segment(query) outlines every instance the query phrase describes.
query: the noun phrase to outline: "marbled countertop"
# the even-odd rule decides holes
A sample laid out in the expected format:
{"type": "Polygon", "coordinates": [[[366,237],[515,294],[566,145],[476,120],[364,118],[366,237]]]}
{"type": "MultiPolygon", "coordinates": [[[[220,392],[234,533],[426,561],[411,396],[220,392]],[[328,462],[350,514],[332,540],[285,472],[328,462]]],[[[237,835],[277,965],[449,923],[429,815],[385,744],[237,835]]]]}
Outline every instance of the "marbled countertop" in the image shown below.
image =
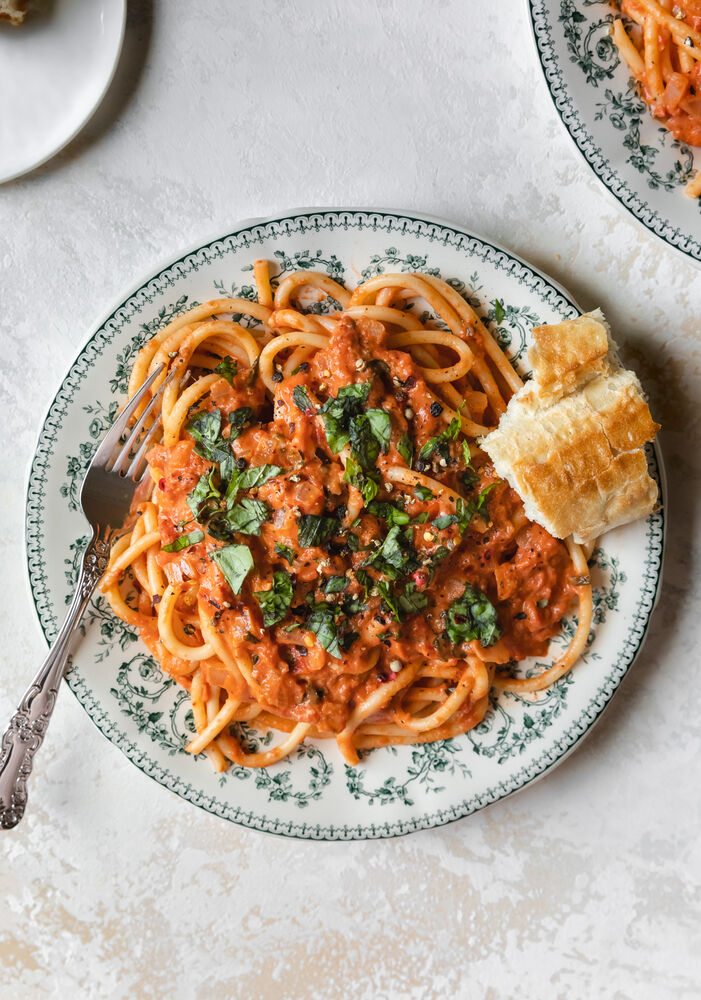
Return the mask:
{"type": "Polygon", "coordinates": [[[556,119],[535,60],[522,3],[394,0],[242,0],[238,2],[130,1],[125,49],[113,87],[95,118],[66,151],[28,177],[0,188],[0,502],[5,573],[1,621],[0,715],[6,716],[45,652],[27,587],[23,541],[25,475],[41,419],[58,381],[98,316],[118,294],[173,251],[237,220],[303,205],[390,206],[447,217],[508,246],[567,286],[585,309],[602,305],[651,395],[669,475],[669,534],[663,595],[646,648],[592,736],[553,775],[522,793],[450,827],[385,842],[322,844],[280,839],[241,829],[193,808],[147,779],[101,736],[65,690],[31,781],[29,811],[21,827],[0,837],[0,996],[10,998],[179,998],[433,1000],[437,998],[687,1000],[701,996],[701,736],[698,496],[701,468],[701,273],[640,229],[604,195],[556,119]]]}

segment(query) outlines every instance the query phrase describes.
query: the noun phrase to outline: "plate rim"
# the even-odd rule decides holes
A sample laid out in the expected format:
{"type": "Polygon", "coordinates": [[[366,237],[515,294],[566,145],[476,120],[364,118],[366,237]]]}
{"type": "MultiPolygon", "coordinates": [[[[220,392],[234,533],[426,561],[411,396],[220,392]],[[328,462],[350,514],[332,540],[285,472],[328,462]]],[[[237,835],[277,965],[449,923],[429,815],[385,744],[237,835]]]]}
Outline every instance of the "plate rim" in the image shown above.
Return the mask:
{"type": "Polygon", "coordinates": [[[694,267],[701,268],[701,238],[682,235],[693,247],[688,251],[663,234],[673,226],[671,222],[663,218],[657,209],[649,208],[650,224],[644,220],[645,208],[637,210],[626,203],[613,189],[616,183],[627,189],[634,198],[639,197],[621,176],[616,168],[612,167],[602,148],[590,134],[582,146],[558,104],[559,100],[570,100],[573,108],[573,117],[580,118],[581,126],[589,133],[588,125],[582,118],[579,105],[575,104],[568,87],[559,56],[555,52],[552,40],[541,43],[536,24],[539,19],[541,24],[549,27],[548,19],[552,12],[550,6],[552,0],[524,0],[531,37],[540,71],[540,75],[554,107],[557,119],[579,155],[596,178],[598,187],[623,215],[634,220],[636,225],[694,267]],[[560,81],[550,81],[548,66],[553,67],[559,73],[560,81]],[[611,183],[603,177],[606,162],[612,177],[611,183]],[[661,233],[654,228],[656,223],[663,229],[661,233]],[[601,167],[597,167],[597,160],[602,161],[601,167]],[[545,52],[546,46],[550,46],[550,52],[545,52]]]}
{"type": "MultiPolygon", "coordinates": [[[[592,699],[597,701],[595,714],[556,757],[539,767],[536,762],[514,772],[508,779],[514,786],[495,795],[483,803],[474,801],[482,795],[477,793],[453,806],[417,817],[351,827],[276,820],[248,812],[228,815],[232,805],[220,802],[200,789],[184,785],[183,779],[147,755],[104,714],[103,725],[97,717],[102,705],[85,686],[81,676],[66,676],[67,685],[96,728],[144,774],[169,791],[206,812],[247,828],[294,839],[332,841],[347,840],[389,839],[425,829],[433,829],[448,825],[513,795],[543,778],[567,758],[591,732],[627,676],[645,643],[661,590],[666,546],[667,517],[663,502],[654,591],[646,604],[646,621],[632,654],[620,657],[625,663],[623,672],[608,693],[600,687],[592,699]]],[[[46,432],[47,423],[74,368],[98,333],[137,292],[191,255],[253,227],[308,216],[335,214],[390,216],[395,219],[440,226],[455,234],[467,237],[523,266],[558,292],[577,310],[582,311],[568,290],[540,269],[501,245],[453,222],[433,215],[393,209],[380,209],[331,207],[297,209],[242,220],[233,224],[226,232],[194,241],[176,255],[170,254],[161,257],[157,266],[142,269],[146,275],[113,300],[110,310],[103,313],[98,323],[88,325],[88,332],[63,375],[59,375],[57,388],[44,411],[35,438],[35,446],[28,463],[25,494],[24,540],[26,577],[37,622],[46,642],[50,643],[34,589],[30,544],[33,481],[37,465],[42,466],[40,446],[46,432]]],[[[666,496],[666,474],[660,447],[656,440],[654,449],[662,501],[666,496]]]]}
{"type": "Polygon", "coordinates": [[[95,100],[71,132],[57,143],[53,145],[49,151],[32,160],[28,164],[17,170],[4,174],[0,170],[0,184],[4,184],[25,176],[46,163],[68,146],[87,124],[94,115],[104,99],[114,79],[121,55],[126,31],[127,7],[127,0],[116,0],[121,6],[121,14],[118,37],[111,65],[105,77],[103,86],[95,100]]]}

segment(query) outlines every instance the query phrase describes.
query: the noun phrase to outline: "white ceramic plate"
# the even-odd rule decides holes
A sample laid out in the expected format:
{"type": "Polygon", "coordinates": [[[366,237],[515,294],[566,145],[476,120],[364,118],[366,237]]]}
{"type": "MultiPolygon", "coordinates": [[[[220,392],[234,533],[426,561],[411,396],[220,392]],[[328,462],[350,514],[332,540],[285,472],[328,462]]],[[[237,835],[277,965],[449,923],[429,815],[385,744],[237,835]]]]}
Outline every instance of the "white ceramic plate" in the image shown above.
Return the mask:
{"type": "Polygon", "coordinates": [[[701,165],[701,150],[679,142],[652,117],[609,34],[610,24],[618,14],[610,0],[526,0],[540,65],[558,115],[585,160],[616,201],[653,234],[697,264],[701,263],[701,198],[691,200],[684,192],[684,187],[701,165]]]}
{"type": "MultiPolygon", "coordinates": [[[[438,744],[373,751],[356,769],[345,766],[332,740],[307,745],[288,760],[263,771],[233,767],[223,775],[213,774],[205,758],[194,759],[182,750],[193,730],[187,693],[164,676],[129,628],[115,618],[102,597],[96,597],[85,619],[85,636],[76,651],[67,682],[93,721],[139,768],[186,799],[218,815],[250,827],[291,836],[334,839],[390,836],[447,823],[520,789],[556,764],[592,726],[629,668],[643,640],[659,586],[663,541],[663,513],[609,533],[594,558],[595,623],[588,651],[574,671],[541,695],[522,698],[504,694],[495,701],[484,722],[469,734],[438,744]]],[[[253,297],[252,262],[262,256],[272,261],[278,276],[297,268],[319,269],[350,285],[382,271],[426,271],[443,276],[471,300],[522,371],[531,326],[576,315],[578,311],[564,290],[512,255],[449,224],[386,212],[340,210],[302,212],[246,224],[181,256],[144,279],[98,326],[65,377],[42,425],[28,485],[26,536],[30,584],[46,640],[53,641],[70,598],[87,526],[77,508],[77,492],[85,470],[124,393],[128,371],[138,348],[175,314],[218,295],[253,297]]],[[[659,481],[660,467],[652,450],[649,456],[651,472],[659,481]]]]}
{"type": "Polygon", "coordinates": [[[93,113],[102,99],[113,77],[123,40],[127,0],[47,0],[28,12],[25,24],[15,27],[0,21],[0,94],[3,98],[0,113],[0,183],[19,176],[49,159],[72,139],[93,113]]]}

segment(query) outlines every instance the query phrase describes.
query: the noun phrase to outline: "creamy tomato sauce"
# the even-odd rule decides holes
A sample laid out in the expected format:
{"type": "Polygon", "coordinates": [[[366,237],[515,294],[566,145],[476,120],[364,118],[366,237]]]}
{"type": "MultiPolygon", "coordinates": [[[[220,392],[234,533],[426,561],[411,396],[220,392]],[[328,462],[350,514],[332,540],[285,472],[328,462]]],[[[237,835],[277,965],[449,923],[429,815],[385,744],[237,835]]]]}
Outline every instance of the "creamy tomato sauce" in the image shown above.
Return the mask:
{"type": "MultiPolygon", "coordinates": [[[[235,655],[251,658],[255,700],[280,716],[339,733],[356,703],[395,676],[402,665],[420,660],[456,665],[471,644],[488,661],[501,663],[544,653],[576,594],[566,546],[526,518],[518,495],[497,477],[485,454],[477,453],[468,467],[462,432],[446,437],[449,423],[408,352],[388,349],[386,332],[380,324],[343,321],[330,338],[328,349],[316,353],[288,379],[277,373],[272,404],[254,373],[243,367],[216,382],[193,414],[221,412],[221,443],[234,454],[238,473],[266,465],[280,470],[257,487],[241,490],[236,501],[261,501],[265,519],[250,533],[213,527],[226,516],[225,491],[216,466],[189,431],[173,447],[156,446],[149,455],[163,546],[197,529],[205,538],[178,551],[161,551],[158,558],[169,583],[186,585],[178,608],[196,601],[235,655]],[[378,494],[364,506],[360,491],[344,479],[342,455],[333,452],[319,408],[348,386],[369,386],[361,412],[380,411],[390,416],[390,436],[368,471],[377,477],[378,494]],[[487,599],[499,625],[486,649],[475,639],[456,641],[448,626],[449,611],[464,593],[467,583],[487,599]],[[253,564],[236,594],[211,554],[230,545],[248,546],[253,564]],[[386,474],[392,468],[406,468],[409,444],[413,469],[444,485],[451,493],[388,484],[386,474]],[[187,498],[210,473],[216,496],[208,501],[209,517],[195,517],[187,498]],[[260,594],[280,585],[282,618],[266,628],[260,594]],[[301,517],[323,518],[327,533],[317,544],[300,544],[301,517]],[[234,432],[228,415],[249,407],[251,418],[234,432]],[[425,459],[418,457],[435,438],[441,444],[425,459]],[[457,521],[455,493],[468,505],[457,521]],[[382,562],[385,549],[394,562],[382,562]]],[[[205,679],[241,697],[240,682],[227,671],[203,661],[205,679]]],[[[160,649],[165,669],[187,686],[188,664],[160,649]]],[[[480,393],[471,391],[470,408],[496,423],[480,393]]],[[[158,641],[155,626],[144,626],[144,637],[151,647],[158,641]]]]}

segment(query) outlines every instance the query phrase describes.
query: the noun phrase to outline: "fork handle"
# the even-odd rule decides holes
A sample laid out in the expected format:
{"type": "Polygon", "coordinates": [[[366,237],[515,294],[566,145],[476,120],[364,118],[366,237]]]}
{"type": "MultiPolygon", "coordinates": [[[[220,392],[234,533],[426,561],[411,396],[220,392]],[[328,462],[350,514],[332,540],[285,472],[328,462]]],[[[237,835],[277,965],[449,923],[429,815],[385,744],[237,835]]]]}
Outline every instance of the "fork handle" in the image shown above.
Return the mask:
{"type": "Polygon", "coordinates": [[[54,707],[59,686],[66,667],[72,635],[84,612],[96,585],[107,567],[110,550],[110,539],[96,531],[84,552],[75,593],[63,625],[43,664],[21,700],[0,742],[0,829],[12,829],[22,820],[27,802],[27,781],[32,769],[34,755],[42,744],[54,707]]]}

